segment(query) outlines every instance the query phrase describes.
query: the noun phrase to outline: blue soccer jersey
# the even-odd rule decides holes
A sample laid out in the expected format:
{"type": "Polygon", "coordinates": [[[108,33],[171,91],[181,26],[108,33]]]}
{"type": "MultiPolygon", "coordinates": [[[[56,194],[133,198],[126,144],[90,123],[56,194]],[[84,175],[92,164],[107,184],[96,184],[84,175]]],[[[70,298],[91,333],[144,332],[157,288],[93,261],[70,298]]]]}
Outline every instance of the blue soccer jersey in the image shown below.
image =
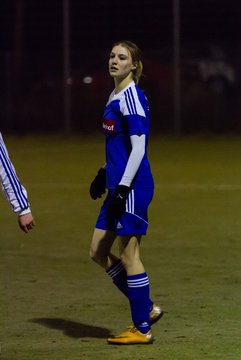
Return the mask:
{"type": "Polygon", "coordinates": [[[120,181],[122,177],[126,167],[132,148],[130,136],[145,134],[146,140],[145,149],[145,153],[138,170],[133,180],[132,185],[132,189],[150,188],[154,187],[153,179],[149,162],[147,156],[147,147],[149,132],[150,119],[148,102],[146,97],[137,85],[132,81],[129,85],[117,94],[113,90],[105,107],[103,125],[103,129],[106,135],[106,165],[107,189],[114,189],[120,181]]]}

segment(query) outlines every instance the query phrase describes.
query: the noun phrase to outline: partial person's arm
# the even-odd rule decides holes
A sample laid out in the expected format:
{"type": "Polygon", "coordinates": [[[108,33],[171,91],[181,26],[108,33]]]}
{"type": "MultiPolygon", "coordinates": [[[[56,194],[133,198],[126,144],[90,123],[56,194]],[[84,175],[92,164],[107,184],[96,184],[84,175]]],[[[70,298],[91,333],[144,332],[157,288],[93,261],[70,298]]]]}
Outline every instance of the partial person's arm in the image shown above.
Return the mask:
{"type": "Polygon", "coordinates": [[[18,214],[18,222],[20,227],[24,232],[28,232],[35,224],[33,216],[32,216],[30,207],[27,196],[27,191],[20,182],[18,178],[14,167],[9,157],[7,149],[0,133],[0,178],[2,186],[3,191],[14,212],[18,214]]]}

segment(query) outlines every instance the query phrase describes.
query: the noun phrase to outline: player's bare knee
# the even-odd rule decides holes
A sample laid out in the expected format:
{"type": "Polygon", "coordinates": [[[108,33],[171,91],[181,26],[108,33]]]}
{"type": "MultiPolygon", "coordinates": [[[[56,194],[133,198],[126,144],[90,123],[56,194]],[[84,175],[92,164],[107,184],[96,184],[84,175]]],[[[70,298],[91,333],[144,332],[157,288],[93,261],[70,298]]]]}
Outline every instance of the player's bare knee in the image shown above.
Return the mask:
{"type": "Polygon", "coordinates": [[[132,267],[133,262],[133,258],[127,255],[121,255],[121,261],[125,269],[128,269],[131,265],[132,267]]]}

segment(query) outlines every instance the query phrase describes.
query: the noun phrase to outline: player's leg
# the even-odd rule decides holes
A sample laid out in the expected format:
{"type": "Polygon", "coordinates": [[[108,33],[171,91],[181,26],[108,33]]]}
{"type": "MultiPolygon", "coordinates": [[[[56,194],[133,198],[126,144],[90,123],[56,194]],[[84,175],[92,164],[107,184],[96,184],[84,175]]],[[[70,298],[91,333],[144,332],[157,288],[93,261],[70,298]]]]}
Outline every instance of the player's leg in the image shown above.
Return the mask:
{"type": "Polygon", "coordinates": [[[142,236],[140,235],[127,235],[123,236],[118,236],[119,252],[120,257],[125,268],[127,273],[127,276],[145,272],[144,266],[141,260],[140,255],[140,245],[142,236]]]}
{"type": "Polygon", "coordinates": [[[108,338],[108,342],[114,344],[127,344],[148,343],[152,342],[152,336],[150,328],[150,324],[155,322],[160,318],[163,313],[160,307],[154,305],[149,296],[149,281],[142,262],[140,258],[140,244],[142,235],[146,234],[148,225],[147,210],[153,195],[152,189],[139,190],[132,190],[128,198],[126,212],[116,224],[116,232],[118,236],[120,247],[120,253],[122,265],[126,269],[127,294],[130,304],[134,326],[130,330],[115,337],[108,338]],[[139,234],[137,235],[127,235],[129,234],[139,234]]]}
{"type": "Polygon", "coordinates": [[[143,333],[147,333],[151,329],[150,322],[150,297],[149,280],[143,264],[140,257],[140,249],[141,235],[135,235],[133,236],[123,236],[119,237],[119,242],[120,256],[127,273],[128,297],[130,303],[132,318],[134,324],[137,329],[143,333]]]}
{"type": "Polygon", "coordinates": [[[111,253],[111,248],[115,240],[116,236],[115,232],[114,231],[104,230],[96,228],[95,228],[93,234],[89,253],[92,260],[93,260],[102,267],[106,270],[112,266],[118,259],[117,257],[112,254],[111,253]]]}
{"type": "MultiPolygon", "coordinates": [[[[127,275],[131,275],[144,274],[146,273],[142,262],[140,258],[140,251],[141,235],[132,237],[129,241],[128,238],[123,240],[123,237],[120,238],[120,250],[122,261],[127,271],[127,275]],[[126,247],[126,241],[129,242],[126,247]]],[[[163,315],[163,311],[161,307],[153,303],[153,302],[149,296],[149,307],[148,305],[150,320],[150,325],[152,325],[158,321],[163,315]]],[[[146,281],[148,278],[146,275],[146,281]]],[[[142,276],[139,275],[135,277],[142,276]]]]}
{"type": "Polygon", "coordinates": [[[112,344],[126,344],[147,343],[151,343],[153,339],[150,322],[150,308],[149,285],[149,281],[142,262],[140,258],[140,247],[141,235],[136,236],[120,236],[119,239],[120,256],[124,267],[125,267],[127,275],[128,297],[131,311],[132,319],[134,326],[127,331],[117,336],[108,338],[108,342],[112,344]]]}
{"type": "Polygon", "coordinates": [[[108,204],[110,197],[110,193],[108,192],[107,196],[104,201],[101,207],[96,223],[91,242],[90,249],[89,253],[91,258],[102,267],[106,270],[113,265],[113,263],[118,259],[113,255],[111,253],[111,248],[115,240],[116,236],[115,229],[115,225],[113,217],[109,214],[108,209],[108,204]]]}
{"type": "MultiPolygon", "coordinates": [[[[153,196],[153,189],[135,189],[130,192],[127,202],[127,210],[120,220],[117,224],[116,233],[121,238],[120,247],[120,253],[129,254],[128,250],[131,245],[134,251],[134,255],[130,254],[130,261],[128,261],[128,257],[126,256],[127,267],[129,272],[139,273],[141,273],[141,271],[145,272],[144,267],[140,259],[139,248],[141,240],[141,236],[146,234],[148,226],[148,208],[153,196]],[[134,246],[132,246],[133,239],[130,241],[128,246],[126,248],[125,236],[129,237],[129,234],[139,234],[134,237],[139,241],[135,241],[134,246]],[[133,261],[132,257],[136,257],[136,261],[133,261]],[[128,252],[124,251],[125,247],[128,252]]],[[[150,316],[151,325],[155,323],[162,317],[163,313],[161,307],[154,304],[150,298],[149,302],[150,316]]]]}
{"type": "Polygon", "coordinates": [[[98,218],[96,222],[96,227],[92,239],[90,250],[90,254],[91,258],[104,268],[113,281],[113,282],[122,293],[127,297],[127,280],[126,271],[123,266],[121,260],[115,256],[111,252],[111,248],[116,237],[116,221],[115,219],[108,210],[108,205],[111,198],[111,194],[109,191],[100,211],[98,218]]]}
{"type": "Polygon", "coordinates": [[[115,240],[116,236],[115,232],[107,230],[104,230],[96,228],[94,231],[91,243],[90,250],[90,257],[97,263],[106,270],[106,272],[112,280],[114,285],[127,297],[128,297],[127,277],[125,268],[122,263],[120,258],[111,253],[111,248],[115,240]]]}

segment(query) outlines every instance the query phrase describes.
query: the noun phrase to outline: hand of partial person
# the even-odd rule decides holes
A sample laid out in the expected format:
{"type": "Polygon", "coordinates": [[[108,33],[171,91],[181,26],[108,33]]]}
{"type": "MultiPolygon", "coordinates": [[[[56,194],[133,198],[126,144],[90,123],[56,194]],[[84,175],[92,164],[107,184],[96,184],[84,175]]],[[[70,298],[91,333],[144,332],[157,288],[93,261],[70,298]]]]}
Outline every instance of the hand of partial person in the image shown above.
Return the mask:
{"type": "Polygon", "coordinates": [[[18,221],[20,229],[26,233],[30,230],[35,226],[35,221],[33,217],[31,211],[30,213],[18,216],[18,221]]]}
{"type": "Polygon", "coordinates": [[[97,175],[96,176],[92,182],[90,186],[89,192],[92,199],[95,200],[98,198],[101,198],[102,196],[106,191],[106,172],[105,168],[100,168],[97,175]]]}
{"type": "Polygon", "coordinates": [[[130,189],[128,186],[122,185],[117,185],[117,186],[114,192],[110,201],[109,208],[110,213],[114,216],[114,217],[119,218],[125,213],[126,209],[126,200],[127,200],[130,189]]]}

